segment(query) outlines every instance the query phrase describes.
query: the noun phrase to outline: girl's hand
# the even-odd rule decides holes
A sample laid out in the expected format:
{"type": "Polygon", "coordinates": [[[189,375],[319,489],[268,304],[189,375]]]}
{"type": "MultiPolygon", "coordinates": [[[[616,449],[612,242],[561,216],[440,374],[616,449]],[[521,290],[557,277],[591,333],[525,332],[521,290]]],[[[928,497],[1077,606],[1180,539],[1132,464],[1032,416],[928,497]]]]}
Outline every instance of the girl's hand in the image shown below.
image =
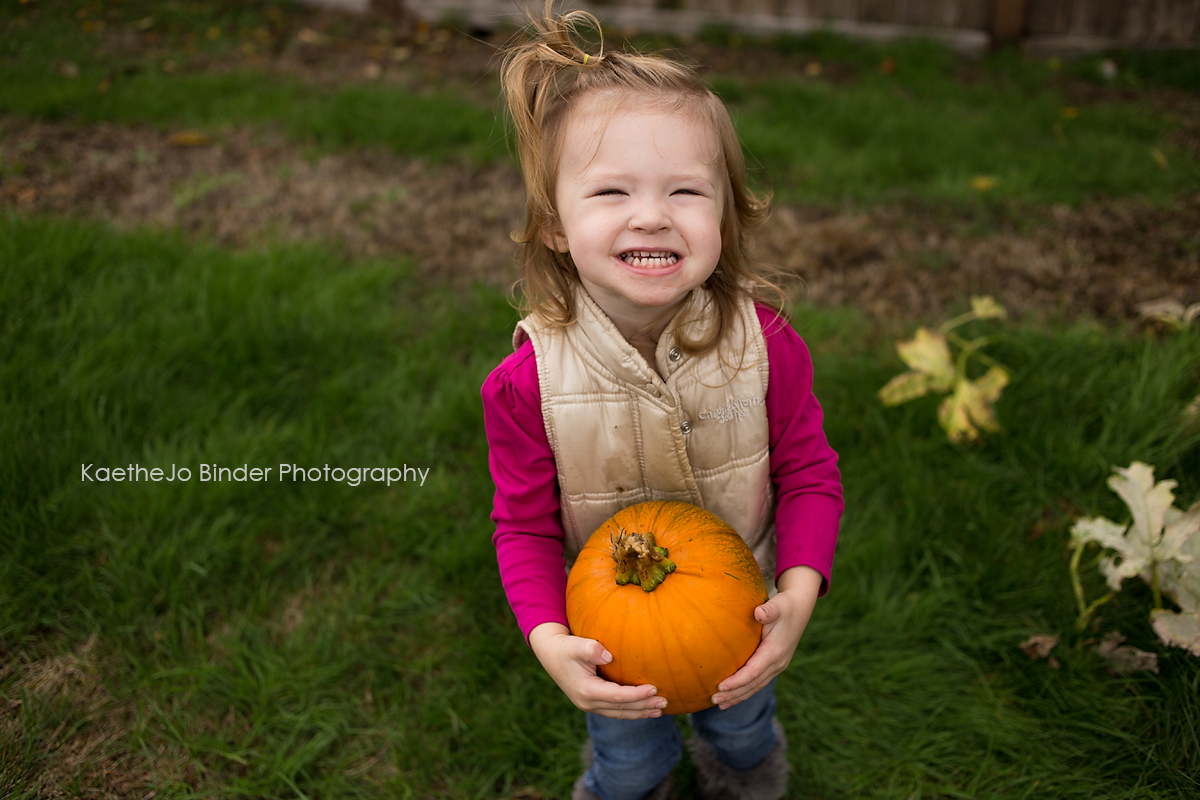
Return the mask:
{"type": "Polygon", "coordinates": [[[788,569],[777,580],[778,593],[754,611],[755,619],[764,626],[759,646],[744,666],[731,676],[720,683],[712,701],[722,709],[726,709],[747,699],[787,668],[811,616],[822,581],[821,574],[805,565],[788,569]]]}
{"type": "Polygon", "coordinates": [[[597,674],[597,666],[612,662],[612,655],[596,640],[572,636],[568,628],[558,623],[543,623],[530,632],[529,643],[545,670],[576,707],[584,711],[618,719],[641,719],[661,716],[668,700],[656,696],[656,688],[649,685],[630,687],[606,681],[597,674]]]}

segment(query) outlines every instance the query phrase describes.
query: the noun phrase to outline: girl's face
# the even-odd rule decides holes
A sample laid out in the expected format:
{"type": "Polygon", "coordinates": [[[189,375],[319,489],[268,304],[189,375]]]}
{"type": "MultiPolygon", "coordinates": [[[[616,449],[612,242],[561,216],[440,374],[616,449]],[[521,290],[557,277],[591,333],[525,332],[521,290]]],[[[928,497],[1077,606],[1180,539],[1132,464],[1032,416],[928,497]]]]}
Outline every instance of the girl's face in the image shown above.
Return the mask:
{"type": "Polygon", "coordinates": [[[714,133],[688,115],[646,105],[620,110],[610,116],[592,103],[575,110],[567,121],[556,186],[556,203],[560,222],[544,239],[548,247],[571,254],[584,287],[627,338],[676,305],[713,273],[721,253],[721,225],[727,180],[717,161],[718,143],[714,133]]]}

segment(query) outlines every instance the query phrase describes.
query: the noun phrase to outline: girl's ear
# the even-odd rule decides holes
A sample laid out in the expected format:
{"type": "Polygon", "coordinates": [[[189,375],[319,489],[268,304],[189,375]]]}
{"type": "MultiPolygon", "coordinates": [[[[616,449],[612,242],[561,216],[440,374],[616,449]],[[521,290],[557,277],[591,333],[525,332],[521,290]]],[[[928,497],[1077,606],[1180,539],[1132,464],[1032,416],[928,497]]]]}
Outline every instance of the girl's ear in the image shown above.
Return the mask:
{"type": "Polygon", "coordinates": [[[558,252],[564,253],[569,251],[569,245],[566,236],[562,233],[560,224],[555,220],[542,230],[542,242],[549,248],[558,252]]]}

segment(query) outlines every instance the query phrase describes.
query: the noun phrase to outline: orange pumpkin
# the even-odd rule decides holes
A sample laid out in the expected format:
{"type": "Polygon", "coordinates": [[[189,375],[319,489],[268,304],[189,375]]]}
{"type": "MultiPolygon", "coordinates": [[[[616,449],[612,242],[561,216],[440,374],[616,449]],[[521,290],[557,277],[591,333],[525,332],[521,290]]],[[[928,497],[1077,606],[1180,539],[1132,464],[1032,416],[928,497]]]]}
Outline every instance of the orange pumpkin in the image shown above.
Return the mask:
{"type": "Polygon", "coordinates": [[[624,685],[653,684],[667,701],[666,714],[691,713],[711,706],[718,683],[741,668],[759,645],[762,625],[753,618],[754,609],[768,599],[759,567],[743,539],[720,518],[699,507],[682,502],[646,502],[623,509],[598,528],[582,549],[569,575],[566,592],[567,619],[573,635],[599,640],[613,656],[613,661],[598,668],[602,678],[624,685]]]}

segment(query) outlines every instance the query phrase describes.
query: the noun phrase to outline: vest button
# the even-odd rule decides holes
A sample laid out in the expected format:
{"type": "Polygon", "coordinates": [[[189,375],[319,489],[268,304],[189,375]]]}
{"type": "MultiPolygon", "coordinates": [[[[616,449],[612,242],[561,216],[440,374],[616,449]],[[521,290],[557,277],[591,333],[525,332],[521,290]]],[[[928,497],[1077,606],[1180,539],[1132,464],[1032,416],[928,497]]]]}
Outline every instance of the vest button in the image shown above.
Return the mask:
{"type": "Polygon", "coordinates": [[[668,352],[668,357],[671,362],[678,362],[682,355],[680,349],[676,347],[672,347],[668,352]]]}
{"type": "Polygon", "coordinates": [[[690,421],[684,420],[681,424],[680,428],[681,432],[685,435],[689,434],[692,430],[692,425],[690,421]]]}

